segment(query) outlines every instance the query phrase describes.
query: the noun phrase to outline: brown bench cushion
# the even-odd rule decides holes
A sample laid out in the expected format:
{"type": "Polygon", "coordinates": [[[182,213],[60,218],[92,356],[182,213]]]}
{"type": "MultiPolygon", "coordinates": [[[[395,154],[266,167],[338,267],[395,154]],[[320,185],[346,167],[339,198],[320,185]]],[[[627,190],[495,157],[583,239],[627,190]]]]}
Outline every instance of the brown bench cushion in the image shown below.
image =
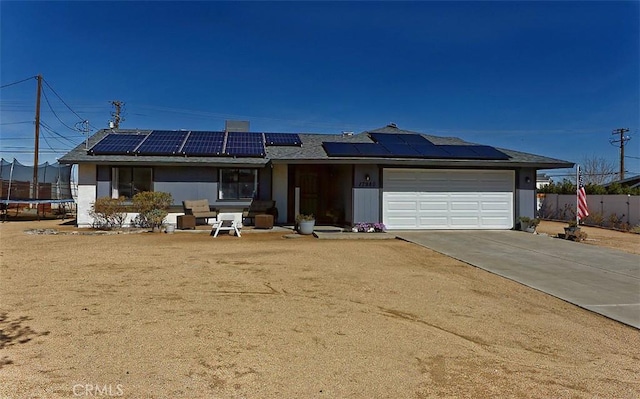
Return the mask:
{"type": "Polygon", "coordinates": [[[192,215],[198,218],[213,218],[217,217],[217,210],[211,210],[207,199],[202,199],[200,200],[188,200],[182,201],[185,215],[192,215]]]}

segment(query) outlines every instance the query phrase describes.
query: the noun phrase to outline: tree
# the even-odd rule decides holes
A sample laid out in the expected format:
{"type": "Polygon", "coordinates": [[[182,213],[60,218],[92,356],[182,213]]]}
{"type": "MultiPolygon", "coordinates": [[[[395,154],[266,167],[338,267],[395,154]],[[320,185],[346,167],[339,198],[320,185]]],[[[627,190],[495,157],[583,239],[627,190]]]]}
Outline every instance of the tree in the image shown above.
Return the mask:
{"type": "Polygon", "coordinates": [[[584,184],[602,185],[612,181],[617,177],[616,167],[613,162],[611,162],[602,157],[594,156],[588,157],[584,157],[581,166],[580,164],[584,184]]]}

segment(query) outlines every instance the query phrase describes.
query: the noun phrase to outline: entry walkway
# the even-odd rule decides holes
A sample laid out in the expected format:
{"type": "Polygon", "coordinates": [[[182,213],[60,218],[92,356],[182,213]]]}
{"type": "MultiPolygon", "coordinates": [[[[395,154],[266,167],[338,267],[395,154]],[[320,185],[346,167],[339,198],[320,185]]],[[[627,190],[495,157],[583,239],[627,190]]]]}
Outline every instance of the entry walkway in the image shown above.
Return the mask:
{"type": "Polygon", "coordinates": [[[576,305],[640,329],[640,256],[626,253],[620,251],[538,235],[515,231],[403,231],[395,233],[397,237],[420,245],[552,295],[576,305]]]}

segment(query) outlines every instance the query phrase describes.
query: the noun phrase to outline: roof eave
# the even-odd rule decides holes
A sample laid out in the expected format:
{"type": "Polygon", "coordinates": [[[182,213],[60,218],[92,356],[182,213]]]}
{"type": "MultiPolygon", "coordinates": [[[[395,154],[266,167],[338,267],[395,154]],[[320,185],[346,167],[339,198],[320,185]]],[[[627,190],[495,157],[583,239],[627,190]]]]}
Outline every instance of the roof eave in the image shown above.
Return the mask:
{"type": "Polygon", "coordinates": [[[467,167],[513,168],[557,169],[566,168],[573,168],[575,164],[568,162],[524,162],[493,160],[444,160],[432,159],[426,160],[422,159],[400,158],[361,158],[336,157],[332,158],[302,159],[299,158],[291,159],[271,159],[272,164],[342,164],[346,163],[353,164],[371,164],[401,166],[467,167]]]}

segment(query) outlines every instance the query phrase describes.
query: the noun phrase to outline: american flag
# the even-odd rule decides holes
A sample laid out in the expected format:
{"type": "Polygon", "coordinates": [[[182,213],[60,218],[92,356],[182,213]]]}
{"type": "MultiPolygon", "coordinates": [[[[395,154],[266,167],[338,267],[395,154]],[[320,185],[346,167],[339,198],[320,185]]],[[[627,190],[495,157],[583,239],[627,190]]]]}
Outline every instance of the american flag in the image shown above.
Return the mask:
{"type": "Polygon", "coordinates": [[[583,179],[579,167],[578,168],[578,177],[577,200],[577,217],[581,220],[586,218],[589,214],[587,202],[585,189],[583,179]]]}

